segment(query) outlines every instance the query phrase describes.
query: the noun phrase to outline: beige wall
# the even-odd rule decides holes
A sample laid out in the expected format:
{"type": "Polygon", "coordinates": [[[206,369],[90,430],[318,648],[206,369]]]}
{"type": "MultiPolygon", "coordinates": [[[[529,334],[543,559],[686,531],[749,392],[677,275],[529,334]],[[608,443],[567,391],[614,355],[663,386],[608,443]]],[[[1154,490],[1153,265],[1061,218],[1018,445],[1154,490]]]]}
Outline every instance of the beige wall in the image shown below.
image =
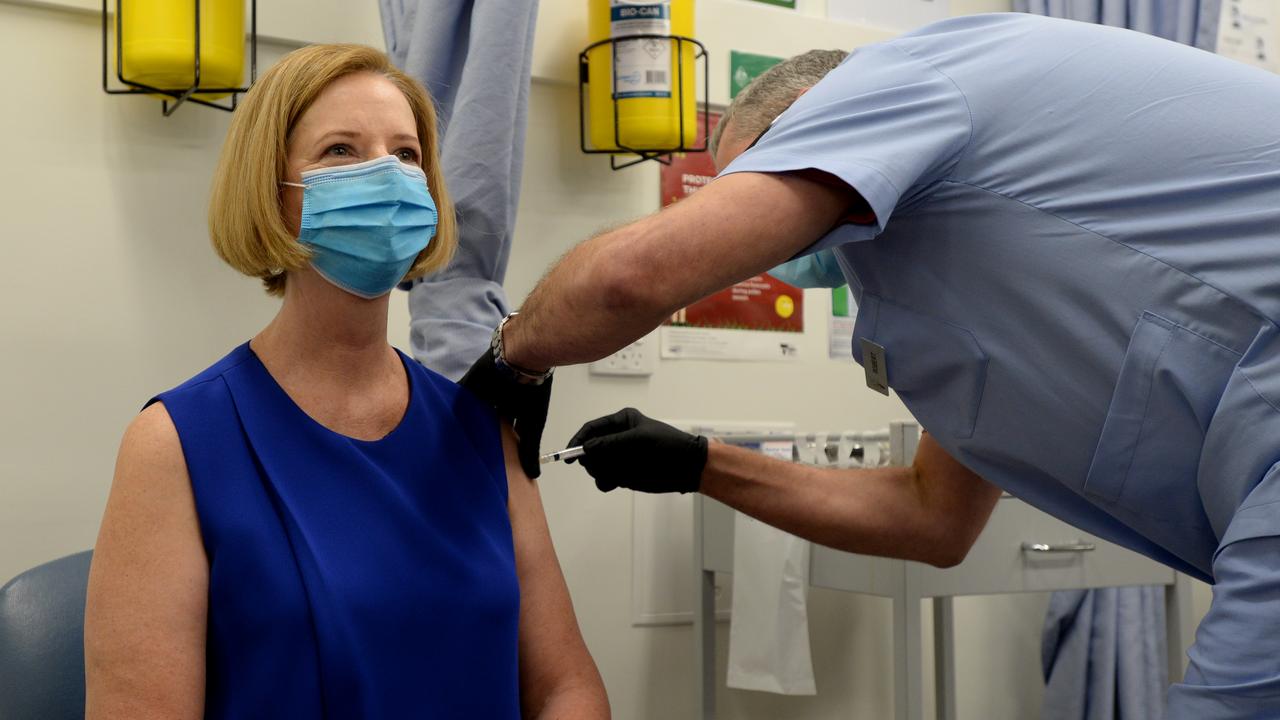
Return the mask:
{"type": "MultiPolygon", "coordinates": [[[[93,0],[55,0],[38,3],[0,0],[0,67],[8,68],[0,127],[7,173],[0,175],[0,236],[9,255],[0,266],[0,337],[4,337],[0,430],[0,580],[42,561],[92,546],[123,426],[151,394],[175,385],[250,336],[270,318],[276,306],[249,280],[219,264],[208,246],[203,219],[208,182],[229,115],[191,106],[165,120],[153,100],[105,96],[99,88],[99,28],[93,0]]],[[[631,626],[631,499],[626,493],[598,494],[578,469],[549,469],[542,484],[555,539],[586,634],[622,720],[693,717],[695,671],[688,626],[641,628],[631,626]]],[[[664,362],[650,379],[592,378],[580,367],[560,373],[546,445],[564,442],[581,421],[631,403],[659,416],[792,421],[807,427],[872,427],[906,415],[899,403],[860,389],[858,368],[825,359],[824,306],[817,295],[807,305],[806,357],[800,364],[664,362]]],[[[606,160],[578,153],[576,92],[568,82],[583,33],[578,0],[543,0],[535,61],[524,189],[507,287],[517,305],[551,261],[593,231],[657,208],[656,172],[650,167],[611,173],[606,160]]],[[[885,718],[892,712],[888,602],[814,590],[810,604],[820,697],[790,700],[743,692],[722,693],[723,718],[885,718]]],[[[1024,718],[1036,715],[1039,700],[1038,643],[1044,596],[966,599],[958,602],[961,717],[1024,718]]],[[[804,0],[801,15],[733,0],[700,1],[700,34],[714,53],[713,99],[723,103],[728,48],[782,55],[818,46],[850,46],[882,37],[878,32],[821,22],[822,0],[804,0]]],[[[263,4],[263,66],[300,41],[349,39],[380,44],[376,3],[327,0],[321,13],[305,0],[269,0],[263,4]]],[[[393,300],[390,340],[407,347],[407,314],[403,297],[393,300]]],[[[991,1],[954,2],[968,11],[993,9],[991,1]]]]}

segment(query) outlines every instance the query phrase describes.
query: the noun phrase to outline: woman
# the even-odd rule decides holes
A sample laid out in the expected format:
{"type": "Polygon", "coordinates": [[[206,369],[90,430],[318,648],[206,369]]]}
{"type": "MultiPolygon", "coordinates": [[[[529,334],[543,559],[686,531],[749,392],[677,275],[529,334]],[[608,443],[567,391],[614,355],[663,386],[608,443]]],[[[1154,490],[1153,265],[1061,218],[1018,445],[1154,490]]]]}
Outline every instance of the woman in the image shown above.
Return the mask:
{"type": "Polygon", "coordinates": [[[440,175],[434,111],[424,90],[372,48],[324,44],[294,51],[260,79],[234,116],[213,185],[209,227],[218,255],[241,272],[262,278],[269,293],[284,297],[279,313],[266,328],[204,373],[153,400],[126,430],[93,561],[85,623],[88,718],[401,718],[608,717],[604,687],[579,632],[535,486],[520,469],[511,432],[476,398],[398,353],[386,341],[388,295],[395,284],[443,267],[455,246],[453,212],[440,175]]]}

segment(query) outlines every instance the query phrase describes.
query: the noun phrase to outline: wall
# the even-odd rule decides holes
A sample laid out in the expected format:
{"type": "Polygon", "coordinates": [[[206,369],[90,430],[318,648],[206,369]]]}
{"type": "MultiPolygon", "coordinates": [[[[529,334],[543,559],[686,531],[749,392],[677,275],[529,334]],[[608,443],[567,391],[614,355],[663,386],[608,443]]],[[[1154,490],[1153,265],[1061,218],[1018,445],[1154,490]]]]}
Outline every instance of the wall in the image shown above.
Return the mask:
{"type": "MultiPolygon", "coordinates": [[[[0,178],[0,235],[11,255],[0,267],[0,336],[6,339],[0,386],[0,580],[41,561],[92,546],[122,428],[150,395],[181,381],[257,331],[277,307],[250,281],[218,263],[209,248],[203,220],[208,184],[229,115],[191,106],[163,119],[154,100],[105,96],[99,88],[99,27],[94,0],[0,1],[0,64],[10,69],[0,127],[9,173],[0,178]]],[[[545,444],[559,445],[585,420],[631,403],[659,416],[793,421],[807,427],[872,427],[906,415],[898,402],[861,389],[857,367],[825,359],[824,304],[814,295],[806,305],[805,359],[800,364],[664,362],[652,379],[592,378],[580,367],[561,371],[545,444]]],[[[630,625],[631,498],[623,492],[600,495],[578,469],[556,466],[542,482],[553,532],[585,632],[621,719],[693,717],[695,673],[688,626],[637,628],[630,625]]],[[[578,153],[576,89],[569,83],[584,33],[577,0],[543,0],[537,40],[524,189],[507,287],[517,305],[549,263],[584,236],[657,208],[657,179],[652,166],[611,173],[606,160],[578,153]]],[[[891,649],[887,602],[814,590],[810,607],[820,697],[800,700],[721,690],[723,718],[883,718],[891,715],[891,677],[882,660],[891,649]]],[[[957,603],[961,718],[1024,718],[1036,715],[1040,695],[1038,648],[1044,596],[966,599],[957,603]]],[[[802,0],[801,14],[732,0],[700,0],[699,33],[714,53],[712,100],[725,102],[728,48],[783,55],[816,46],[848,47],[882,38],[884,32],[820,22],[824,0],[802,0]]],[[[375,2],[268,0],[262,3],[262,67],[304,40],[381,42],[375,2]]],[[[407,347],[407,313],[403,299],[392,302],[391,342],[407,347]]],[[[988,0],[952,0],[957,11],[1000,9],[988,0]]]]}

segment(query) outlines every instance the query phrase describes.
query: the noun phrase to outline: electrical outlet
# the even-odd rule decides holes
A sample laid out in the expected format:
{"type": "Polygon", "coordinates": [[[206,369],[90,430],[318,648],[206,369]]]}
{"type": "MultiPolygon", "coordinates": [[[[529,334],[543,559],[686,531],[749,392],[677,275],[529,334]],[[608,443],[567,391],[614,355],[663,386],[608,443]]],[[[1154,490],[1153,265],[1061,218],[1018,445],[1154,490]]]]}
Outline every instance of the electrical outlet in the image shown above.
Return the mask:
{"type": "Polygon", "coordinates": [[[590,364],[588,369],[592,375],[622,376],[651,376],[656,368],[658,349],[657,331],[641,338],[611,355],[590,364]]]}

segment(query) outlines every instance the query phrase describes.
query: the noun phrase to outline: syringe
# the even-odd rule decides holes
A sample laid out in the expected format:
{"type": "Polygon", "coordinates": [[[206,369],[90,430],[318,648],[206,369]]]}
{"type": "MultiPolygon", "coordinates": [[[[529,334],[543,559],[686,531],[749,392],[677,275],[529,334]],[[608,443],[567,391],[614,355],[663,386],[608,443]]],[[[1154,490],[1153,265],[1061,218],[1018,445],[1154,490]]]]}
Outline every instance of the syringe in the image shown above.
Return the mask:
{"type": "Polygon", "coordinates": [[[558,461],[575,459],[584,455],[585,451],[581,445],[569,448],[540,456],[540,464],[545,464],[558,461]]]}

